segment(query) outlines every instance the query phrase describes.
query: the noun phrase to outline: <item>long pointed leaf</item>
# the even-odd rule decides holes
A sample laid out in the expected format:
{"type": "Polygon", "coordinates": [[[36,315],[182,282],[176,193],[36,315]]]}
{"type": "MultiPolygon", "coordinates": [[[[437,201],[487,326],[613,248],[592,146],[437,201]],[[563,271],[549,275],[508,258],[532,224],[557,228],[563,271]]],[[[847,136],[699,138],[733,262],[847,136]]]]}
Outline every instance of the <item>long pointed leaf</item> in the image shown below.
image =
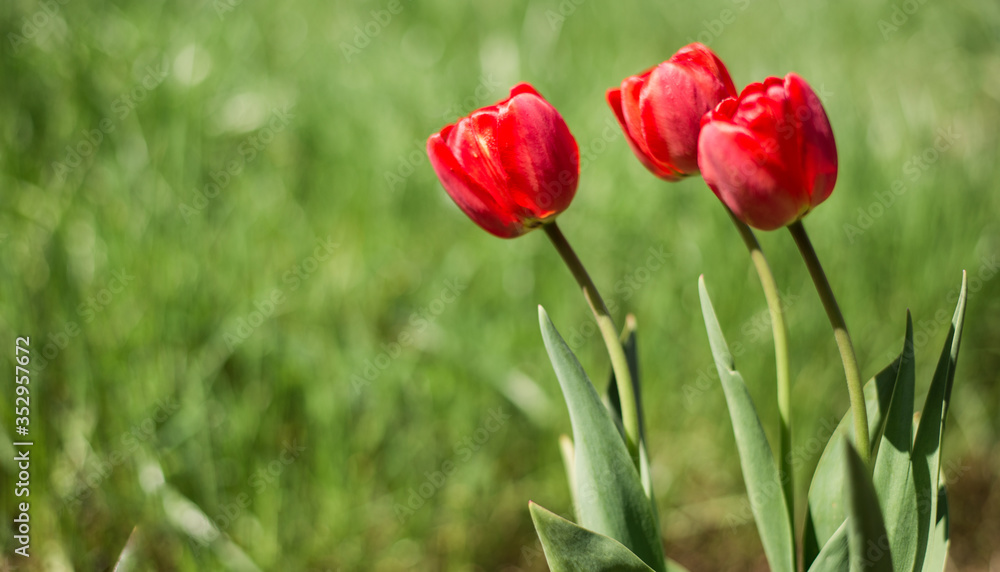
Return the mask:
{"type": "MultiPolygon", "coordinates": [[[[843,466],[843,440],[837,436],[846,435],[853,439],[852,413],[848,411],[832,433],[814,471],[808,494],[808,501],[803,546],[804,565],[808,569],[821,548],[825,547],[835,533],[845,521],[846,513],[842,503],[845,491],[843,466]]],[[[902,356],[900,355],[866,384],[864,388],[872,446],[872,458],[877,460],[877,452],[895,385],[902,356]]]]}
{"type": "MultiPolygon", "coordinates": [[[[621,340],[632,380],[633,393],[635,394],[640,440],[645,440],[645,431],[644,414],[641,395],[641,386],[638,365],[636,330],[636,320],[631,314],[626,317],[625,326],[621,334],[621,340]]],[[[616,378],[613,369],[610,373],[606,396],[615,415],[621,420],[621,409],[620,398],[617,388],[616,378]]]]}
{"type": "Polygon", "coordinates": [[[903,354],[874,468],[873,481],[885,521],[888,526],[888,539],[896,572],[912,572],[917,542],[917,504],[910,456],[913,439],[913,413],[915,373],[912,318],[907,311],[905,340],[903,354]]]}
{"type": "MultiPolygon", "coordinates": [[[[641,387],[638,363],[636,329],[636,321],[633,315],[629,314],[626,318],[625,325],[621,335],[624,350],[632,379],[633,393],[635,397],[639,428],[640,477],[644,490],[652,508],[658,536],[660,520],[653,490],[650,463],[645,435],[644,413],[641,395],[641,387]]],[[[613,418],[624,439],[624,429],[621,424],[621,405],[615,375],[612,369],[605,396],[613,414],[613,418]]]]}
{"type": "Polygon", "coordinates": [[[852,443],[844,442],[847,480],[847,493],[845,499],[848,513],[847,520],[847,533],[850,555],[850,572],[893,572],[893,567],[888,536],[876,493],[867,468],[858,455],[852,443]]]}
{"type": "Polygon", "coordinates": [[[561,387],[570,415],[573,432],[574,454],[574,474],[577,485],[578,518],[581,526],[619,541],[655,570],[664,571],[664,559],[654,514],[641,482],[640,476],[612,419],[582,367],[554,326],[543,308],[539,307],[539,318],[544,342],[561,387]]]}
{"type": "Polygon", "coordinates": [[[571,438],[567,435],[563,434],[559,436],[560,451],[564,464],[568,483],[570,491],[574,517],[579,518],[579,513],[577,495],[577,487],[575,475],[575,458],[574,445],[571,438]]]}
{"type": "Polygon", "coordinates": [[[547,561],[552,572],[575,572],[584,570],[598,572],[653,572],[651,568],[626,547],[616,540],[581,527],[534,503],[529,503],[529,509],[547,561]]]}
{"type": "Polygon", "coordinates": [[[938,516],[938,493],[940,486],[941,445],[960,346],[967,299],[967,277],[963,271],[963,279],[959,297],[949,332],[925,401],[913,447],[912,457],[917,498],[919,524],[917,552],[915,570],[922,570],[935,520],[938,516]]]}
{"type": "Polygon", "coordinates": [[[930,537],[927,548],[922,570],[924,572],[944,572],[950,542],[949,533],[949,520],[947,494],[944,486],[941,486],[938,493],[937,516],[933,532],[930,537]]]}
{"type": "Polygon", "coordinates": [[[848,572],[850,559],[849,544],[847,536],[847,524],[845,521],[830,538],[816,557],[808,569],[809,572],[848,572]]]}
{"type": "Polygon", "coordinates": [[[741,376],[735,369],[733,358],[726,343],[712,305],[702,275],[699,279],[699,290],[703,315],[712,351],[723,388],[733,428],[747,492],[765,553],[772,570],[776,572],[795,572],[794,537],[775,459],[747,388],[741,376]]]}

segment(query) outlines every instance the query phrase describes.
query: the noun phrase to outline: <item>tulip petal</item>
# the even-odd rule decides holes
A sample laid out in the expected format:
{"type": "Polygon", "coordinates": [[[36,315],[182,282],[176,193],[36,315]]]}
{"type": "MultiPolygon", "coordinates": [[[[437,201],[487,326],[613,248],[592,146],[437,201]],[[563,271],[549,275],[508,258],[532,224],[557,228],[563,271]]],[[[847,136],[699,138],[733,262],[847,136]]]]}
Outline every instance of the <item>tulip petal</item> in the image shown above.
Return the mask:
{"type": "Polygon", "coordinates": [[[473,180],[477,181],[480,187],[490,193],[495,201],[509,210],[510,202],[504,193],[508,181],[499,160],[498,121],[498,110],[489,108],[484,108],[459,121],[448,135],[446,141],[456,159],[473,180]]]}
{"type": "Polygon", "coordinates": [[[784,226],[797,219],[808,206],[797,199],[798,193],[786,186],[787,179],[783,176],[780,163],[773,160],[774,154],[764,149],[756,135],[747,128],[723,121],[711,121],[703,127],[699,140],[699,165],[705,181],[722,202],[728,206],[738,218],[761,230],[772,230],[784,226]]]}
{"type": "Polygon", "coordinates": [[[532,85],[526,82],[522,82],[511,88],[508,98],[508,100],[513,98],[514,96],[522,94],[529,94],[534,95],[540,98],[542,97],[532,85]]]}
{"type": "Polygon", "coordinates": [[[803,182],[802,171],[802,152],[794,119],[787,115],[786,96],[782,83],[776,78],[768,78],[763,84],[754,84],[741,94],[738,108],[733,119],[735,124],[746,127],[753,135],[766,157],[757,160],[769,162],[775,175],[780,178],[780,187],[787,190],[797,202],[808,204],[809,194],[803,182]]]}
{"type": "Polygon", "coordinates": [[[785,226],[799,219],[829,196],[836,181],[837,169],[836,147],[827,117],[818,98],[805,81],[794,73],[783,78],[769,77],[764,82],[748,85],[736,100],[725,100],[703,118],[699,146],[699,164],[706,181],[716,194],[741,220],[759,229],[768,230],[785,226]]]}
{"type": "Polygon", "coordinates": [[[646,144],[654,160],[661,164],[666,164],[683,175],[692,175],[698,173],[697,156],[697,143],[702,117],[724,99],[737,96],[736,91],[726,68],[714,53],[702,44],[694,43],[683,48],[651,72],[643,87],[640,107],[646,144]]]}
{"type": "Polygon", "coordinates": [[[654,69],[643,88],[640,102],[643,130],[650,153],[657,162],[670,164],[675,170],[686,175],[697,173],[697,144],[701,117],[714,106],[721,94],[721,89],[706,90],[696,73],[687,68],[668,61],[654,69]]]}
{"type": "Polygon", "coordinates": [[[576,191],[579,173],[579,152],[575,141],[561,116],[530,84],[522,83],[511,88],[510,95],[502,101],[480,109],[428,138],[427,151],[432,165],[446,191],[463,211],[484,229],[499,237],[510,238],[523,234],[553,218],[568,207],[576,191]]]}
{"type": "Polygon", "coordinates": [[[606,98],[616,117],[630,148],[643,165],[657,176],[668,180],[675,181],[679,179],[673,171],[664,171],[657,165],[650,160],[643,148],[633,135],[629,129],[623,112],[622,103],[622,92],[620,88],[611,88],[606,93],[606,98]]]}
{"type": "Polygon", "coordinates": [[[832,192],[837,178],[838,160],[835,141],[829,121],[821,102],[810,86],[798,74],[790,73],[785,77],[784,87],[788,97],[789,112],[799,126],[803,182],[810,196],[810,203],[813,208],[826,200],[832,192]]]}
{"type": "Polygon", "coordinates": [[[676,64],[687,67],[694,71],[701,73],[721,81],[724,97],[737,97],[738,93],[727,69],[721,59],[705,45],[697,42],[685,46],[669,59],[676,64]]]}
{"type": "Polygon", "coordinates": [[[456,126],[449,125],[439,133],[431,135],[427,143],[427,151],[431,164],[447,193],[465,214],[485,230],[501,238],[513,238],[526,232],[514,216],[507,214],[506,208],[496,201],[493,195],[484,188],[456,158],[447,142],[453,135],[456,126]]]}
{"type": "Polygon", "coordinates": [[[501,106],[498,119],[499,163],[508,177],[507,193],[511,200],[515,211],[529,226],[540,223],[563,211],[570,203],[576,192],[579,174],[579,154],[576,142],[559,113],[541,97],[532,92],[517,95],[501,106]]]}
{"type": "MultiPolygon", "coordinates": [[[[643,89],[652,71],[636,76],[624,79],[621,88],[622,115],[624,119],[624,127],[632,136],[632,141],[637,149],[636,155],[644,165],[656,175],[670,181],[678,181],[683,177],[668,161],[664,161],[653,154],[648,143],[648,134],[643,122],[641,104],[643,89]]],[[[669,152],[665,155],[669,158],[669,152]]]]}

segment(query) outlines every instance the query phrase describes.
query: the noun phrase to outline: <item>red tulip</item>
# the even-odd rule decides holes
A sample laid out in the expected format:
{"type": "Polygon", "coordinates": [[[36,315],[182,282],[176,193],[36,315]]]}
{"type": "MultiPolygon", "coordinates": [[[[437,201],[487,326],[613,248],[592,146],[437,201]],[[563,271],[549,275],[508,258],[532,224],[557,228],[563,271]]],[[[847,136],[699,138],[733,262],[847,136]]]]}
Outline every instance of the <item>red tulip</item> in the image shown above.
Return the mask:
{"type": "Polygon", "coordinates": [[[737,93],[725,65],[710,49],[699,43],[693,43],[681,49],[668,60],[640,75],[626,78],[619,87],[607,90],[606,97],[620,124],[633,151],[644,165],[656,175],[671,182],[698,173],[697,146],[702,116],[727,97],[735,97],[737,93]]]}
{"type": "Polygon", "coordinates": [[[702,120],[698,159],[703,177],[716,195],[742,220],[751,226],[764,230],[778,229],[799,220],[831,194],[836,181],[838,165],[836,147],[832,130],[820,100],[807,83],[796,74],[790,73],[783,79],[773,77],[746,87],[739,97],[723,101],[702,120]]]}
{"type": "Polygon", "coordinates": [[[461,209],[482,228],[501,238],[517,237],[553,219],[568,207],[576,191],[579,174],[579,153],[577,144],[560,114],[530,84],[522,83],[513,87],[508,98],[494,105],[485,107],[430,136],[427,143],[427,152],[433,167],[446,191],[461,209]]]}

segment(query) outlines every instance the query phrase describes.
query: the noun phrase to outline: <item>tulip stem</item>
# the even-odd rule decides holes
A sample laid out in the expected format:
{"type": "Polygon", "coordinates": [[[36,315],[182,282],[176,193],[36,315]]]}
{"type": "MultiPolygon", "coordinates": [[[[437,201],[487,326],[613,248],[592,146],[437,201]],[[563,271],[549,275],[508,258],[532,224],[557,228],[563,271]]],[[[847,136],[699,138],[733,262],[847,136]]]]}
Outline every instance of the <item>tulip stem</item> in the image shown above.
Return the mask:
{"type": "Polygon", "coordinates": [[[748,225],[736,217],[730,209],[726,208],[748,250],[765,294],[770,315],[775,352],[776,367],[777,399],[779,415],[779,470],[789,518],[794,530],[794,493],[793,470],[791,462],[791,441],[792,437],[790,407],[791,394],[790,385],[788,341],[783,308],[775,278],[761,247],[753,232],[748,225]]]}
{"type": "Polygon", "coordinates": [[[626,444],[635,465],[639,469],[639,454],[638,445],[640,437],[636,398],[632,382],[632,378],[627,359],[614,322],[601,296],[582,263],[555,222],[544,224],[544,229],[581,288],[585,298],[593,313],[609,354],[620,401],[626,444]]]}
{"type": "Polygon", "coordinates": [[[870,440],[866,407],[859,367],[851,338],[844,319],[821,264],[801,221],[797,221],[788,227],[809,271],[833,328],[835,337],[842,359],[846,377],[854,424],[856,444],[858,452],[866,466],[871,470],[870,451],[870,440]]]}

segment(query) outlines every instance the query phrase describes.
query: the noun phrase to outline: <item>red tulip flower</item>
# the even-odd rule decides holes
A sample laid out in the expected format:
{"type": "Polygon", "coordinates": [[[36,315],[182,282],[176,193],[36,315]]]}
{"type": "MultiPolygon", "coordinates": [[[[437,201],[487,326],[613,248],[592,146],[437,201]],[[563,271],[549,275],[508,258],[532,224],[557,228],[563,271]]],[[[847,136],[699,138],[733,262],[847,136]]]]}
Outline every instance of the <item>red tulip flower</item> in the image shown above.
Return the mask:
{"type": "Polygon", "coordinates": [[[723,100],[738,95],[724,63],[709,49],[700,43],[693,43],[681,49],[669,59],[643,74],[626,78],[619,87],[607,90],[606,97],[620,124],[633,151],[644,165],[656,175],[669,181],[676,181],[699,172],[697,153],[701,117],[723,100]]]}
{"type": "Polygon", "coordinates": [[[790,73],[783,79],[773,77],[746,87],[738,98],[725,100],[703,118],[698,158],[703,177],[714,192],[737,217],[749,225],[762,230],[778,229],[799,220],[830,195],[836,182],[838,163],[833,132],[819,98],[806,82],[796,74],[790,73]]]}
{"type": "Polygon", "coordinates": [[[508,98],[494,105],[485,107],[430,136],[427,143],[427,151],[432,165],[446,191],[465,214],[485,230],[501,238],[517,237],[552,220],[570,205],[576,191],[579,174],[579,153],[577,144],[560,114],[530,84],[522,83],[513,87],[508,98]]]}

